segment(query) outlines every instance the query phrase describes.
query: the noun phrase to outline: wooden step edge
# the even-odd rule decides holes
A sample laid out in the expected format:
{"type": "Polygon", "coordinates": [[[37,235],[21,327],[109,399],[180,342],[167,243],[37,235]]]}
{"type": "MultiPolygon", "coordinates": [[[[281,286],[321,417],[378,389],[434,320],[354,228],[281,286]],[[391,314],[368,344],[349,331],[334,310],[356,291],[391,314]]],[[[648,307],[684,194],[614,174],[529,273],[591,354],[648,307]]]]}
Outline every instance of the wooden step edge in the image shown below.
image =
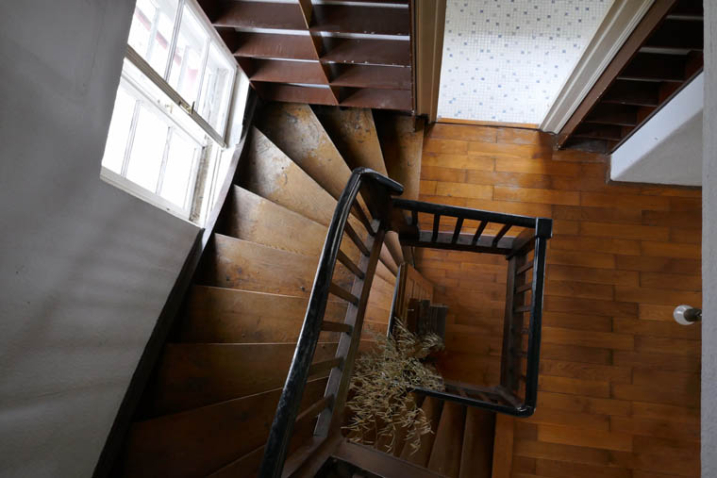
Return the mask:
{"type": "MultiPolygon", "coordinates": [[[[281,250],[318,258],[321,254],[327,233],[327,226],[301,213],[288,208],[239,185],[234,185],[232,190],[231,211],[225,221],[226,231],[218,234],[238,239],[245,240],[281,250]],[[261,208],[263,213],[270,213],[278,215],[274,220],[284,223],[292,223],[294,227],[288,229],[297,232],[295,228],[302,228],[302,234],[307,232],[309,236],[314,238],[308,242],[303,240],[295,241],[291,236],[284,236],[285,231],[281,230],[272,232],[270,227],[261,232],[272,235],[269,237],[242,237],[235,221],[240,209],[236,202],[243,200],[250,202],[252,208],[261,208]]],[[[353,260],[358,261],[360,257],[360,250],[349,240],[341,242],[340,250],[353,260]]]]}
{"type": "Polygon", "coordinates": [[[448,476],[457,477],[459,473],[461,459],[463,436],[465,424],[466,411],[466,407],[453,402],[445,402],[436,434],[428,464],[428,468],[438,473],[443,473],[448,476]]]}
{"type": "MultiPolygon", "coordinates": [[[[278,387],[266,391],[137,422],[132,425],[123,462],[125,474],[131,476],[150,473],[155,476],[162,474],[172,476],[184,469],[187,474],[206,474],[245,454],[265,442],[271,419],[275,413],[283,388],[278,387]],[[172,455],[176,458],[168,460],[172,455]],[[242,432],[242,427],[248,428],[242,432]]],[[[322,400],[328,378],[308,380],[301,406],[302,411],[311,410],[313,402],[322,400]]]]}
{"type": "Polygon", "coordinates": [[[335,458],[352,464],[362,469],[379,476],[390,477],[433,478],[441,478],[445,476],[396,457],[362,445],[353,443],[343,440],[332,455],[335,458]]]}
{"type": "MultiPolygon", "coordinates": [[[[297,342],[308,306],[308,298],[304,296],[290,295],[194,284],[189,291],[183,313],[177,324],[177,333],[170,341],[174,343],[248,343],[271,342],[297,342]]],[[[344,320],[347,306],[343,300],[331,298],[326,305],[325,320],[334,321],[344,320]]],[[[332,338],[338,340],[338,335],[326,332],[320,337],[328,342],[332,338]]]]}

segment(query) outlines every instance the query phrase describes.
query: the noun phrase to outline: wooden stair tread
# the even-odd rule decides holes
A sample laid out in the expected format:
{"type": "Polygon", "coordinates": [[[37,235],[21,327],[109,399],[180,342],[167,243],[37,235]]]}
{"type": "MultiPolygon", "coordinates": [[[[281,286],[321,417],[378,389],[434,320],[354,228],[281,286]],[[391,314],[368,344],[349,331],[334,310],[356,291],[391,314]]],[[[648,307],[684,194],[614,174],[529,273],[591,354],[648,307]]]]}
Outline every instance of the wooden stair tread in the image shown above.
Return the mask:
{"type": "Polygon", "coordinates": [[[416,124],[416,131],[414,131],[414,118],[408,116],[390,115],[382,115],[377,122],[377,126],[387,171],[390,177],[404,186],[404,192],[401,197],[405,199],[418,200],[420,181],[421,159],[422,155],[424,130],[421,124],[416,124]]]}
{"type": "MultiPolygon", "coordinates": [[[[240,177],[242,187],[291,211],[308,218],[326,227],[330,224],[337,202],[329,193],[261,132],[254,126],[247,143],[245,156],[240,163],[241,172],[240,177]]],[[[364,236],[364,228],[352,214],[348,221],[360,235],[364,236]]],[[[395,263],[384,259],[391,254],[387,252],[382,255],[389,270],[397,270],[395,263]]],[[[342,189],[346,185],[350,172],[343,179],[342,189]]]]}
{"type": "Polygon", "coordinates": [[[208,478],[255,478],[258,474],[263,456],[264,452],[264,444],[258,448],[209,475],[208,478]]]}
{"type": "MultiPolygon", "coordinates": [[[[352,108],[341,109],[333,107],[314,107],[314,112],[331,139],[350,170],[360,167],[366,167],[388,176],[372,112],[370,109],[352,108]]],[[[403,262],[403,258],[398,238],[394,233],[390,232],[386,235],[384,247],[381,252],[381,260],[395,277],[398,272],[398,265],[403,262]]]]}
{"type": "Polygon", "coordinates": [[[255,127],[253,126],[246,149],[246,155],[243,159],[241,179],[241,186],[271,201],[328,227],[336,204],[336,200],[280,149],[255,127]]]}
{"type": "MultiPolygon", "coordinates": [[[[191,476],[206,475],[262,446],[267,439],[282,389],[277,388],[270,391],[194,409],[188,411],[134,423],[131,428],[124,460],[124,472],[126,476],[191,476]]],[[[308,382],[300,409],[304,410],[323,397],[327,379],[319,379],[308,382]]]]}
{"type": "MultiPolygon", "coordinates": [[[[168,344],[159,364],[151,406],[152,416],[164,415],[259,393],[282,386],[292,359],[296,345],[292,343],[262,343],[260,344],[168,344]]],[[[313,362],[320,362],[334,357],[337,342],[318,343],[313,362]]]]}
{"type": "MultiPolygon", "coordinates": [[[[227,223],[228,235],[238,238],[251,241],[292,252],[319,257],[321,253],[327,232],[327,227],[313,220],[262,197],[244,188],[234,186],[231,199],[231,213],[227,223]]],[[[341,243],[341,250],[356,263],[360,260],[360,252],[353,242],[347,239],[341,243]]]]}
{"type": "Polygon", "coordinates": [[[227,221],[227,234],[233,237],[254,242],[297,253],[308,255],[318,255],[321,251],[321,245],[326,235],[326,226],[241,187],[234,186],[231,192],[231,213],[227,221]]]}
{"type": "MultiPolygon", "coordinates": [[[[248,477],[255,478],[258,474],[264,452],[264,444],[258,448],[209,475],[210,478],[239,478],[248,477]]],[[[316,422],[316,416],[308,415],[303,416],[299,415],[294,426],[292,437],[288,449],[288,457],[313,439],[313,433],[316,422]]]]}
{"type": "Polygon", "coordinates": [[[315,107],[314,112],[333,141],[336,147],[350,168],[365,167],[372,169],[384,175],[388,176],[371,108],[349,108],[343,109],[332,107],[315,107]]]}
{"type": "MultiPolygon", "coordinates": [[[[339,198],[349,179],[351,171],[325,129],[308,104],[286,103],[271,103],[263,108],[261,117],[258,122],[259,128],[269,140],[313,179],[319,185],[335,199],[339,198]]],[[[393,274],[397,275],[397,264],[403,261],[392,257],[388,250],[382,253],[381,259],[393,274]]],[[[329,222],[334,208],[328,217],[329,222]]]]}
{"type": "Polygon", "coordinates": [[[465,407],[454,402],[446,401],[444,405],[428,465],[429,469],[449,477],[458,477],[460,466],[461,454],[464,430],[466,412],[465,407]]]}
{"type": "MultiPolygon", "coordinates": [[[[210,266],[204,272],[202,283],[209,285],[269,293],[308,297],[310,294],[319,258],[290,252],[251,242],[215,233],[213,240],[214,253],[210,266]]],[[[354,277],[347,271],[337,266],[333,281],[345,288],[350,288],[354,277]]]]}
{"type": "Polygon", "coordinates": [[[401,453],[400,458],[404,460],[422,467],[427,467],[436,436],[436,432],[441,414],[441,410],[443,402],[430,396],[426,397],[421,407],[431,424],[432,433],[425,434],[421,438],[421,445],[418,451],[414,453],[412,447],[405,445],[401,453]]]}
{"type": "Polygon", "coordinates": [[[467,407],[459,473],[459,478],[491,478],[495,420],[495,413],[473,407],[467,407]]]}
{"type": "Polygon", "coordinates": [[[338,459],[348,462],[375,475],[387,477],[436,478],[443,476],[419,466],[366,446],[350,443],[344,440],[334,452],[333,456],[338,459]]]}
{"type": "Polygon", "coordinates": [[[308,104],[288,103],[270,103],[264,107],[257,123],[261,131],[280,149],[331,195],[336,199],[340,196],[350,176],[350,169],[329,136],[308,104]]]}
{"type": "MultiPolygon", "coordinates": [[[[228,343],[296,342],[304,319],[309,298],[241,290],[195,285],[190,289],[185,314],[179,326],[178,338],[174,341],[183,342],[228,343]]],[[[347,305],[344,301],[332,300],[328,302],[324,321],[343,322],[345,316],[347,305]]],[[[338,340],[338,333],[323,332],[321,338],[322,342],[338,340]]]]}

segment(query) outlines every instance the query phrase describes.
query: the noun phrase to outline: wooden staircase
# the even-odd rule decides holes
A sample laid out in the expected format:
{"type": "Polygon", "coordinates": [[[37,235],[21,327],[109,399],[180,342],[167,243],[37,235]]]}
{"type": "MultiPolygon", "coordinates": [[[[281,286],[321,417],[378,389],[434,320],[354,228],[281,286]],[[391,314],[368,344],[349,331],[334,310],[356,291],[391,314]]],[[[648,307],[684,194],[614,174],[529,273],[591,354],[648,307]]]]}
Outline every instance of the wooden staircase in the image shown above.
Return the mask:
{"type": "MultiPolygon", "coordinates": [[[[491,477],[493,449],[493,432],[495,425],[495,413],[488,411],[451,402],[445,402],[430,396],[426,397],[416,396],[416,400],[422,401],[421,407],[431,423],[433,433],[422,435],[419,449],[415,451],[412,446],[401,439],[391,453],[393,462],[352,447],[369,448],[361,445],[345,446],[339,448],[333,457],[352,463],[380,476],[416,476],[462,478],[487,478],[491,477]],[[382,474],[382,470],[396,470],[394,474],[382,474]],[[412,470],[422,470],[408,475],[412,470]]],[[[388,453],[385,442],[379,441],[371,450],[388,453]]]]}
{"type": "MultiPolygon", "coordinates": [[[[253,128],[215,232],[203,256],[184,304],[143,398],[114,471],[114,476],[256,476],[265,444],[303,320],[323,243],[338,197],[353,168],[361,166],[391,170],[394,166],[385,162],[371,111],[321,111],[318,115],[307,105],[267,104],[253,128]],[[355,138],[349,129],[337,130],[344,117],[361,118],[360,139],[355,138]]],[[[325,331],[321,335],[291,446],[290,454],[310,440],[329,373],[333,367],[339,332],[325,331]]],[[[397,237],[385,244],[371,289],[365,327],[385,333],[399,264],[404,261],[397,237]]],[[[327,307],[325,321],[342,322],[348,303],[335,297],[327,307]]],[[[337,265],[334,280],[338,286],[350,291],[353,278],[344,265],[337,265]]],[[[343,240],[340,252],[356,264],[361,253],[352,240],[343,240]]],[[[366,234],[358,210],[348,222],[361,237],[366,234]]],[[[402,140],[421,144],[423,134],[420,130],[402,140]]],[[[367,333],[359,350],[373,347],[367,333]]],[[[444,459],[436,455],[436,465],[444,459]]]]}

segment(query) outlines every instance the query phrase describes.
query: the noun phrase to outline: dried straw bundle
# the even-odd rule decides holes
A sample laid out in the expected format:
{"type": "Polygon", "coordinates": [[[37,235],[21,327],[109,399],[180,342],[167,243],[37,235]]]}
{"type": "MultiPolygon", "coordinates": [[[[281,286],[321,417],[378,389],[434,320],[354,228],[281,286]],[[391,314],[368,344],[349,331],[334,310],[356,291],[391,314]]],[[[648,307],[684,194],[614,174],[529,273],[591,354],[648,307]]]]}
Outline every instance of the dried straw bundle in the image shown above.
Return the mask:
{"type": "Polygon", "coordinates": [[[414,454],[420,448],[421,436],[432,432],[430,422],[423,411],[418,407],[409,391],[418,387],[444,391],[442,378],[435,369],[420,362],[432,352],[443,348],[442,339],[434,334],[418,337],[406,329],[401,322],[395,322],[393,338],[374,334],[377,346],[374,350],[363,355],[357,359],[350,387],[352,396],[346,405],[353,414],[346,429],[350,431],[349,438],[353,442],[371,445],[373,436],[377,442],[382,439],[389,441],[387,452],[392,453],[402,436],[414,454]]]}

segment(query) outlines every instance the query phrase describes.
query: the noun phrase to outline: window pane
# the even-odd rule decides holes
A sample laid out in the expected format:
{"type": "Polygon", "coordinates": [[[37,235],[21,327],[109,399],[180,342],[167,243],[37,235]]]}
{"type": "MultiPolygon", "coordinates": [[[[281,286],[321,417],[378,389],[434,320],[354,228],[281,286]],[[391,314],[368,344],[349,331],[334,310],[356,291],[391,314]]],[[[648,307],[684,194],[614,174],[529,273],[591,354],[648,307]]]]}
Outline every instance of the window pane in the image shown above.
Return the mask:
{"type": "Polygon", "coordinates": [[[191,105],[197,100],[201,78],[203,60],[208,41],[209,35],[189,7],[185,5],[183,11],[175,53],[173,57],[169,80],[169,84],[176,89],[185,100],[191,105]]]}
{"type": "Polygon", "coordinates": [[[178,0],[138,0],[136,5],[128,42],[163,78],[165,73],[177,10],[178,0]]]}
{"type": "Polygon", "coordinates": [[[156,191],[165,148],[168,130],[168,125],[161,119],[148,110],[144,105],[140,105],[138,120],[126,177],[131,181],[152,192],[156,191]]]}
{"type": "Polygon", "coordinates": [[[108,135],[103,158],[102,165],[120,175],[130,132],[131,123],[136,103],[135,98],[130,95],[121,84],[118,89],[108,135]]]}
{"type": "Polygon", "coordinates": [[[232,65],[215,45],[211,43],[200,97],[200,104],[198,111],[207,122],[213,126],[216,131],[223,135],[225,128],[226,120],[230,99],[232,82],[235,70],[232,65]]]}
{"type": "Polygon", "coordinates": [[[169,146],[168,157],[160,195],[169,201],[184,209],[188,207],[187,200],[191,193],[188,189],[195,171],[194,164],[199,149],[198,145],[187,138],[174,129],[171,136],[169,146]]]}

